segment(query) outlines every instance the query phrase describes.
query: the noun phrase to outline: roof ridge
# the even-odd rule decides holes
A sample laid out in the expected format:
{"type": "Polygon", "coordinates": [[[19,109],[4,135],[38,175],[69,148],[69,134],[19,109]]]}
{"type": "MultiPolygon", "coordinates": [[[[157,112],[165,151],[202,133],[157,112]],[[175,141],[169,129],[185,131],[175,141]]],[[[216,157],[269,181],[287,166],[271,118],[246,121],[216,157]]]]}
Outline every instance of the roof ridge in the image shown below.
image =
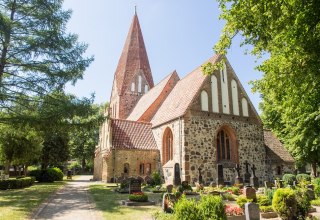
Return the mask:
{"type": "Polygon", "coordinates": [[[135,121],[123,119],[117,118],[113,118],[110,120],[115,121],[123,121],[131,123],[138,123],[140,124],[153,125],[149,122],[139,121],[135,121]]]}

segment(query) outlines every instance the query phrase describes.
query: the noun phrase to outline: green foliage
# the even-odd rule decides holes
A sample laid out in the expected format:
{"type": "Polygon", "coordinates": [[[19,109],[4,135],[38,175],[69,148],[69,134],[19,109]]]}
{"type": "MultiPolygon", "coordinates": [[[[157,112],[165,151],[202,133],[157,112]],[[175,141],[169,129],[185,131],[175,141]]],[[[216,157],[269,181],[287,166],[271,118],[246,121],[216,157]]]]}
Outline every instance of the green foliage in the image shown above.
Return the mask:
{"type": "Polygon", "coordinates": [[[316,185],[320,186],[320,177],[313,179],[313,183],[316,185]]]}
{"type": "Polygon", "coordinates": [[[238,205],[243,209],[244,209],[245,203],[254,201],[251,199],[247,199],[245,196],[241,195],[236,199],[237,206],[238,205]]]}
{"type": "Polygon", "coordinates": [[[293,182],[296,181],[296,176],[292,174],[284,174],[282,178],[282,179],[286,185],[293,185],[293,182]]]}
{"type": "Polygon", "coordinates": [[[78,161],[75,161],[71,163],[68,167],[68,169],[80,170],[81,168],[81,166],[78,161]]]}
{"type": "Polygon", "coordinates": [[[270,206],[272,202],[269,200],[268,196],[264,195],[257,195],[257,202],[261,208],[261,206],[270,206]]]}
{"type": "Polygon", "coordinates": [[[196,220],[200,220],[204,219],[198,205],[194,199],[186,199],[186,197],[184,195],[175,203],[174,208],[174,218],[177,220],[187,220],[191,219],[196,220]]]}
{"type": "Polygon", "coordinates": [[[56,168],[50,168],[42,170],[34,170],[29,172],[29,176],[31,176],[35,177],[36,181],[41,182],[47,182],[62,181],[63,179],[64,174],[63,173],[60,169],[55,167],[56,168]]]}
{"type": "Polygon", "coordinates": [[[178,187],[178,191],[181,193],[183,193],[185,191],[193,191],[193,190],[190,184],[186,184],[188,185],[181,185],[178,187]]]}
{"type": "Polygon", "coordinates": [[[306,181],[311,182],[311,178],[310,175],[306,174],[297,174],[296,179],[298,182],[299,184],[302,180],[306,181]]]}
{"type": "Polygon", "coordinates": [[[312,200],[310,201],[311,205],[316,206],[320,206],[320,198],[319,198],[315,200],[312,200]]]}
{"type": "Polygon", "coordinates": [[[270,205],[266,206],[259,206],[260,211],[264,213],[268,212],[272,212],[273,210],[272,206],[270,205]]]}
{"type": "Polygon", "coordinates": [[[275,189],[271,189],[265,188],[264,194],[266,195],[270,204],[272,204],[272,200],[275,192],[276,190],[275,189]]]}
{"type": "Polygon", "coordinates": [[[159,172],[158,171],[154,171],[152,174],[152,182],[153,184],[152,185],[156,186],[157,185],[161,185],[161,177],[159,172]]]}
{"type": "Polygon", "coordinates": [[[316,185],[314,189],[314,191],[316,198],[320,198],[320,185],[316,185]]]}
{"type": "Polygon", "coordinates": [[[0,180],[0,190],[15,189],[16,189],[22,188],[30,186],[35,182],[35,178],[33,177],[22,177],[24,178],[12,179],[4,180],[0,180]]]}
{"type": "Polygon", "coordinates": [[[297,210],[297,203],[294,190],[293,190],[289,188],[280,188],[275,191],[274,196],[272,202],[272,208],[279,214],[281,218],[286,220],[289,219],[293,218],[296,214],[297,210]]]}
{"type": "Polygon", "coordinates": [[[229,201],[235,201],[235,199],[232,194],[231,194],[227,192],[228,193],[223,193],[223,198],[229,201]]]}
{"type": "Polygon", "coordinates": [[[142,193],[134,193],[129,195],[129,199],[130,201],[141,202],[147,202],[148,200],[148,195],[145,194],[141,192],[142,193]]]}
{"type": "Polygon", "coordinates": [[[210,195],[206,196],[202,196],[198,204],[199,211],[201,212],[203,220],[204,219],[209,219],[222,220],[226,220],[227,218],[225,211],[225,205],[221,197],[222,196],[215,196],[210,195]]]}
{"type": "Polygon", "coordinates": [[[296,191],[297,210],[297,215],[299,219],[305,219],[311,206],[311,204],[305,189],[301,189],[296,191]]]}
{"type": "MultiPolygon", "coordinates": [[[[263,100],[261,107],[262,113],[261,117],[265,127],[274,131],[287,147],[298,163],[302,164],[306,162],[311,163],[314,172],[316,166],[320,161],[320,125],[319,121],[320,115],[320,79],[319,74],[320,64],[318,54],[320,50],[319,40],[320,36],[319,20],[320,14],[319,1],[309,0],[304,1],[294,0],[284,2],[275,0],[261,1],[241,0],[218,0],[222,13],[219,17],[226,21],[219,40],[215,47],[215,53],[220,54],[226,54],[226,50],[231,46],[232,40],[237,34],[241,36],[241,45],[252,45],[251,54],[259,58],[266,54],[265,59],[259,62],[257,69],[263,73],[263,77],[253,83],[253,91],[259,91],[263,100]]],[[[206,73],[212,74],[213,67],[203,68],[206,73]]]]}
{"type": "Polygon", "coordinates": [[[240,188],[239,187],[231,186],[233,187],[228,187],[227,190],[228,191],[232,193],[232,194],[239,195],[240,193],[240,188]]]}

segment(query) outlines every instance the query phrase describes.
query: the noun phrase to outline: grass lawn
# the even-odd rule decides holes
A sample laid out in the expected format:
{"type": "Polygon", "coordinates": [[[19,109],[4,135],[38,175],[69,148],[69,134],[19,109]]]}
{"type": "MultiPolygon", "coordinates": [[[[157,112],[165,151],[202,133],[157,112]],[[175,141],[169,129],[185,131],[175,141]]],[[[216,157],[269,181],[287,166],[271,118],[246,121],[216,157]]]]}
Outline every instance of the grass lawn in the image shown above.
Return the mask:
{"type": "Polygon", "coordinates": [[[36,183],[32,186],[27,188],[21,189],[10,190],[0,191],[0,219],[3,220],[24,219],[28,219],[32,213],[36,208],[56,190],[62,187],[66,183],[64,180],[63,182],[47,183],[36,183]]]}
{"type": "Polygon", "coordinates": [[[161,210],[161,204],[158,203],[161,198],[161,193],[157,194],[153,193],[147,193],[150,201],[154,201],[158,204],[155,206],[143,206],[139,207],[137,206],[129,207],[120,205],[120,201],[128,199],[128,194],[121,194],[113,192],[114,187],[112,188],[105,184],[101,184],[97,185],[90,185],[90,192],[96,204],[97,209],[103,212],[104,219],[130,220],[152,219],[152,214],[156,212],[161,210]]]}

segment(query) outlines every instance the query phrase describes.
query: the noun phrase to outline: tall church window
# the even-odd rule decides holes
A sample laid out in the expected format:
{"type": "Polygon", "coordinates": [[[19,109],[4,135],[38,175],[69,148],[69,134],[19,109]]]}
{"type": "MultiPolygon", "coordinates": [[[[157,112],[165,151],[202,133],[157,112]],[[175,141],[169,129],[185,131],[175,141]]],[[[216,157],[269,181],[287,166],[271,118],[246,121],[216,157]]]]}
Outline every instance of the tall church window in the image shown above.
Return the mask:
{"type": "Polygon", "coordinates": [[[125,163],[124,166],[123,173],[125,174],[129,174],[129,163],[125,163]]]}
{"type": "Polygon", "coordinates": [[[220,161],[230,161],[237,162],[238,158],[237,160],[238,155],[237,153],[236,142],[235,137],[232,132],[229,131],[229,129],[222,129],[218,132],[216,141],[217,151],[217,160],[220,161]]]}
{"type": "Polygon", "coordinates": [[[141,93],[142,91],[142,78],[140,74],[138,77],[138,92],[141,93]]]}
{"type": "Polygon", "coordinates": [[[151,173],[151,163],[147,163],[146,166],[146,175],[150,175],[151,173]]]}
{"type": "Polygon", "coordinates": [[[148,85],[145,85],[145,93],[147,93],[149,89],[148,85]]]}
{"type": "Polygon", "coordinates": [[[131,91],[134,92],[135,90],[135,82],[132,82],[131,87],[131,91]]]}
{"type": "Polygon", "coordinates": [[[230,114],[229,103],[229,98],[228,85],[227,70],[225,62],[223,65],[223,69],[220,70],[221,85],[222,101],[222,105],[223,113],[228,114],[230,114]]]}
{"type": "Polygon", "coordinates": [[[232,94],[232,98],[233,110],[233,114],[235,115],[239,115],[239,108],[238,95],[238,91],[237,84],[235,80],[232,80],[231,82],[232,94]]]}
{"type": "Polygon", "coordinates": [[[211,78],[211,84],[212,100],[212,111],[218,113],[219,111],[218,93],[218,88],[217,79],[215,75],[212,75],[211,78]]]}
{"type": "Polygon", "coordinates": [[[144,164],[142,164],[144,163],[140,164],[139,171],[140,174],[144,174],[144,164]]]}
{"type": "Polygon", "coordinates": [[[242,98],[242,108],[243,116],[248,117],[249,116],[248,109],[248,103],[246,99],[244,98],[242,98]]]}
{"type": "Polygon", "coordinates": [[[209,107],[208,100],[208,96],[207,92],[203,90],[201,93],[201,110],[204,111],[209,111],[208,105],[209,107]]]}
{"type": "Polygon", "coordinates": [[[168,161],[173,159],[173,136],[172,132],[170,128],[166,128],[166,129],[163,136],[163,140],[162,157],[162,163],[163,165],[167,163],[168,161]]]}

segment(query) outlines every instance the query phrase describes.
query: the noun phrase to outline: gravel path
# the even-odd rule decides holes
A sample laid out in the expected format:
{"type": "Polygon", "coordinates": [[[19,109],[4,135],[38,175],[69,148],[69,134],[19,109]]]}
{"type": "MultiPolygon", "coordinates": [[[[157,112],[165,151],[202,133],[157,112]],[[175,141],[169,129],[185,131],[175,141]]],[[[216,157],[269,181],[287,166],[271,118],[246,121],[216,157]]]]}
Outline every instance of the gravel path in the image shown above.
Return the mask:
{"type": "Polygon", "coordinates": [[[64,188],[60,190],[54,195],[50,199],[47,203],[42,204],[37,212],[32,219],[43,219],[66,220],[102,220],[102,214],[94,208],[94,204],[89,195],[88,189],[90,184],[91,184],[90,180],[93,176],[80,176],[75,180],[68,182],[64,188]]]}

